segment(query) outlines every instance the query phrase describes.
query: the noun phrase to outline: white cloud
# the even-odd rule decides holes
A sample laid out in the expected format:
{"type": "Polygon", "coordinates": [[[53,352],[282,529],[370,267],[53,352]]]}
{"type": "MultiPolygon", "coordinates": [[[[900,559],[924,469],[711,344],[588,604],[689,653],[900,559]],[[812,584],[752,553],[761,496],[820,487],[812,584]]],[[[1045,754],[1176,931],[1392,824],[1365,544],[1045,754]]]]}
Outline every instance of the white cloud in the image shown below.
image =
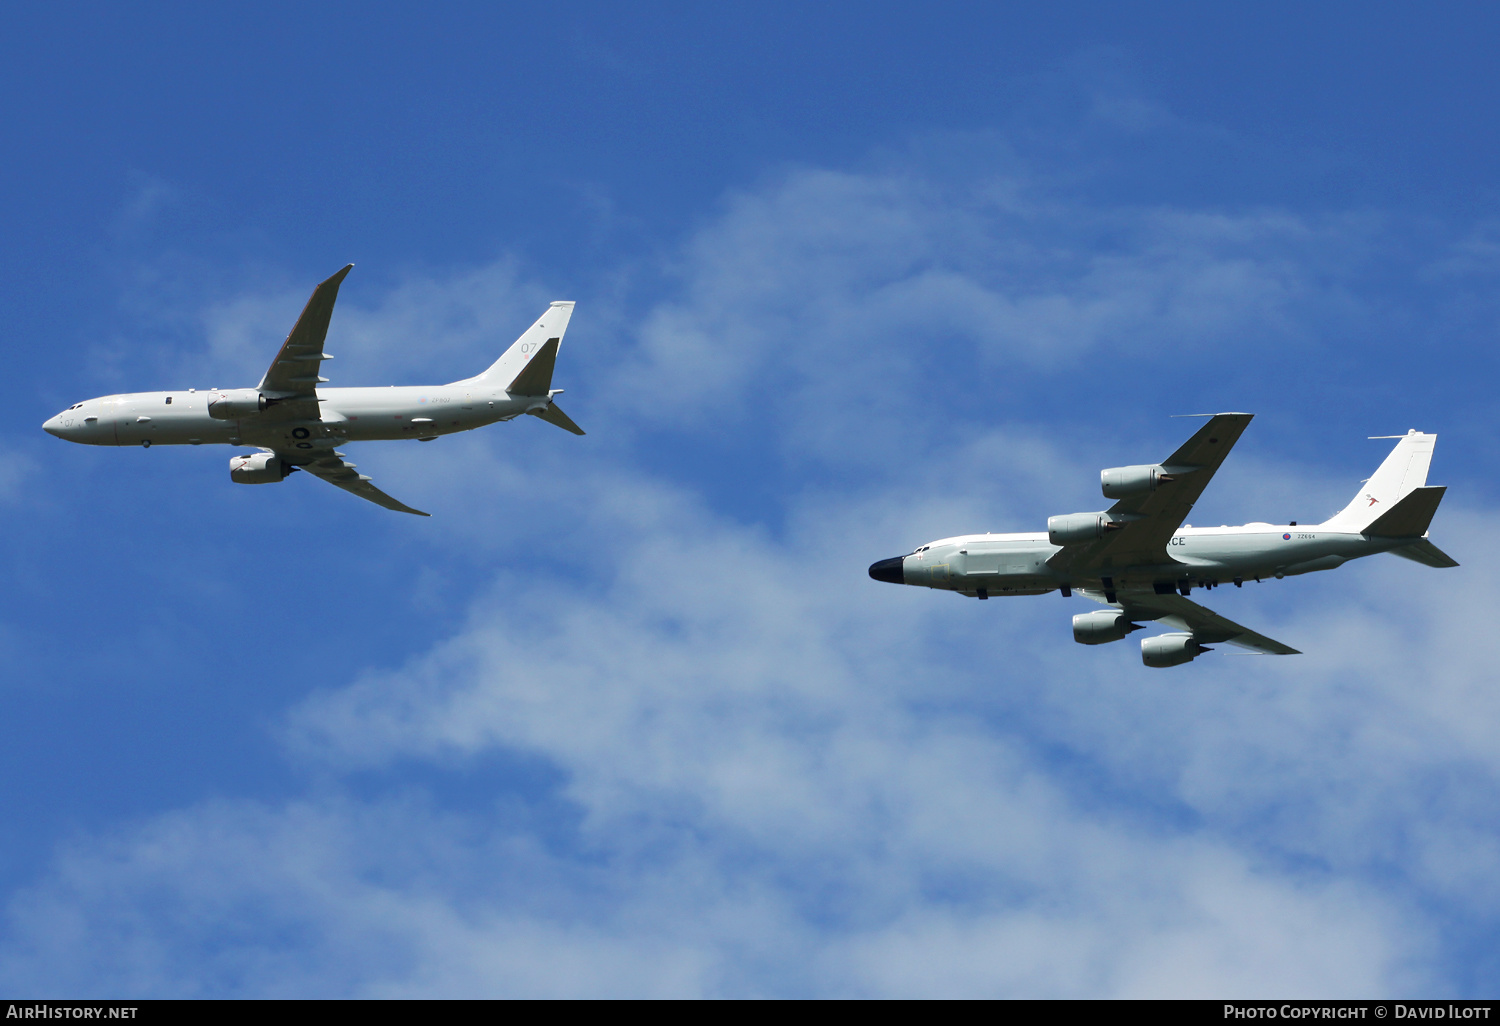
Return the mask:
{"type": "MultiPolygon", "coordinates": [[[[441,277],[414,271],[382,295],[377,305],[369,302],[370,291],[352,273],[340,287],[340,295],[326,346],[337,358],[324,369],[335,385],[371,385],[425,383],[448,367],[447,381],[478,372],[495,359],[557,296],[531,282],[522,281],[513,260],[503,259],[490,265],[441,277]]],[[[208,350],[191,361],[190,373],[214,378],[207,386],[248,387],[258,381],[302,310],[316,281],[271,292],[241,295],[206,308],[201,322],[208,350]]]]}
{"type": "MultiPolygon", "coordinates": [[[[1178,351],[1207,336],[1231,353],[1297,342],[1313,318],[1363,302],[1311,279],[1343,274],[1337,243],[1365,230],[1356,222],[1312,226],[1277,212],[1089,211],[1026,198],[1032,183],[991,183],[956,192],[912,174],[805,172],[731,199],[723,215],[682,248],[680,293],[642,315],[635,352],[581,352],[599,387],[589,443],[527,423],[429,447],[389,447],[391,480],[417,479],[450,515],[433,525],[433,551],[495,574],[449,638],[409,664],[354,673],[291,711],[285,744],[314,784],[303,801],[196,805],[74,846],[13,905],[6,978],[69,992],[251,994],[1361,995],[1454,986],[1437,952],[1445,920],[1496,915],[1496,831],[1480,814],[1498,790],[1491,665],[1492,518],[1444,509],[1438,540],[1474,569],[1440,572],[1398,562],[1214,596],[1224,612],[1309,649],[1298,659],[1235,659],[1222,652],[1170,673],[1142,669],[1130,645],[1086,650],[1071,644],[1061,598],[976,603],[867,581],[864,566],[911,543],[960,530],[1016,527],[1059,494],[1087,502],[1097,465],[1058,440],[1057,415],[1037,407],[970,417],[945,411],[934,381],[964,394],[971,370],[1178,351]],[[818,472],[790,458],[773,525],[633,449],[634,432],[730,433],[752,412],[778,451],[815,453],[818,472]],[[556,781],[498,793],[472,809],[487,758],[527,760],[556,781]],[[462,780],[467,805],[402,774],[411,765],[462,780]],[[395,796],[365,800],[369,780],[393,778],[395,796]]],[[[347,352],[413,373],[437,352],[463,361],[518,330],[550,296],[505,263],[448,281],[415,279],[378,304],[340,301],[347,352]]],[[[231,303],[210,312],[213,360],[259,373],[273,307],[301,308],[288,296],[231,303]]],[[[1290,467],[1233,485],[1238,495],[1289,500],[1318,468],[1290,467]]],[[[1316,494],[1347,495],[1355,477],[1316,494]]]]}
{"type": "Polygon", "coordinates": [[[36,475],[36,462],[31,456],[13,449],[0,449],[0,503],[14,503],[24,495],[28,481],[36,475]]]}
{"type": "MultiPolygon", "coordinates": [[[[828,421],[858,412],[864,433],[885,428],[883,413],[923,413],[978,376],[1060,370],[1085,360],[1160,365],[1178,357],[1264,355],[1309,341],[1308,310],[1351,312],[1356,303],[1342,290],[1373,227],[1366,218],[1346,217],[1315,224],[1274,210],[1230,214],[1167,209],[1101,210],[1045,199],[1035,181],[996,179],[943,187],[897,171],[857,174],[810,170],[791,174],[771,188],[732,197],[723,218],[692,240],[681,263],[682,298],[660,304],[644,321],[638,358],[625,370],[623,396],[669,393],[672,402],[653,404],[646,416],[695,426],[763,415],[790,419],[798,444],[828,444],[828,421]]],[[[834,450],[841,460],[852,456],[847,443],[834,450]]]]}
{"type": "MultiPolygon", "coordinates": [[[[339,774],[425,762],[461,773],[488,753],[514,752],[555,767],[562,780],[553,799],[580,816],[577,837],[559,851],[507,837],[492,813],[441,815],[424,808],[323,798],[282,808],[212,806],[170,816],[107,846],[74,855],[22,905],[22,934],[52,941],[26,971],[56,970],[75,943],[92,953],[76,971],[134,992],[636,994],[1371,994],[1416,977],[1430,927],[1371,879],[1369,858],[1347,834],[1379,831],[1404,767],[1350,781],[1344,753],[1301,746],[1347,714],[1340,694],[1306,709],[1291,731],[1284,696],[1257,717],[1271,690],[1310,686],[1268,659],[1197,665],[1186,675],[1151,674],[1122,645],[1097,654],[1067,644],[1065,603],[974,603],[862,581],[860,562],[895,522],[917,515],[879,497],[854,510],[812,506],[784,541],[717,517],[675,487],[593,473],[549,501],[553,531],[611,538],[608,548],[564,558],[594,571],[586,584],[507,580],[476,606],[454,638],[415,663],[315,697],[295,714],[298,758],[339,774]],[[1136,796],[1102,799],[1041,751],[1055,745],[1098,760],[1136,796]],[[1366,820],[1312,830],[1362,783],[1366,820]],[[243,937],[203,968],[197,961],[210,936],[243,916],[243,937]],[[1139,800],[1188,806],[1206,825],[1158,824],[1139,800]],[[1294,790],[1293,821],[1247,831],[1239,821],[1283,807],[1294,790]],[[1004,703],[1020,722],[997,723],[994,691],[1023,692],[1004,703]],[[1322,865],[1285,868],[1288,852],[1322,865]]],[[[1447,736],[1414,736],[1399,709],[1371,718],[1426,759],[1446,759],[1447,736]]],[[[1356,760],[1391,760],[1387,745],[1356,760]]]]}

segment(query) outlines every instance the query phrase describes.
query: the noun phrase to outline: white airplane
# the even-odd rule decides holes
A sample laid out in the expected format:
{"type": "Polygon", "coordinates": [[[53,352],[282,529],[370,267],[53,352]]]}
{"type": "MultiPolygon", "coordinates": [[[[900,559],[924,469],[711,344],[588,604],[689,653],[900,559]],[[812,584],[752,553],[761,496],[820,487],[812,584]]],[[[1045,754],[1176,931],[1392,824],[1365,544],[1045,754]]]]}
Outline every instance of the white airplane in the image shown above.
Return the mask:
{"type": "Polygon", "coordinates": [[[557,407],[553,398],[563,390],[550,388],[558,349],[575,303],[555,302],[487,371],[447,385],[322,389],[321,365],[334,357],[322,350],[339,288],[352,263],[318,285],[258,387],[246,389],[136,393],[108,396],[78,403],[44,422],[44,430],[66,440],[95,446],[222,443],[259,448],[257,452],[230,458],[230,479],[244,484],[277,483],[299,469],[389,509],[427,517],[373,486],[335,447],[351,441],[409,439],[424,441],[529,414],[581,436],[585,433],[557,407]]]}
{"type": "Polygon", "coordinates": [[[1234,585],[1332,569],[1352,559],[1386,551],[1439,569],[1459,565],[1427,539],[1428,526],[1447,488],[1425,486],[1436,436],[1411,430],[1400,441],[1347,507],[1320,525],[1250,523],[1240,527],[1194,528],[1182,522],[1253,416],[1241,413],[1216,414],[1180,448],[1160,464],[1113,468],[1100,472],[1103,496],[1118,500],[1107,511],[1050,517],[1046,534],[975,534],[932,541],[907,555],[878,561],[868,569],[874,580],[954,591],[984,600],[993,595],[1037,595],[1059,590],[1066,598],[1075,590],[1109,608],[1073,616],[1074,640],[1091,645],[1117,641],[1143,626],[1135,621],[1156,621],[1177,630],[1141,640],[1142,661],[1150,668],[1188,663],[1215,643],[1228,643],[1265,654],[1299,654],[1296,650],[1235,623],[1186,598],[1194,585],[1208,589],[1230,580],[1234,585]]]}

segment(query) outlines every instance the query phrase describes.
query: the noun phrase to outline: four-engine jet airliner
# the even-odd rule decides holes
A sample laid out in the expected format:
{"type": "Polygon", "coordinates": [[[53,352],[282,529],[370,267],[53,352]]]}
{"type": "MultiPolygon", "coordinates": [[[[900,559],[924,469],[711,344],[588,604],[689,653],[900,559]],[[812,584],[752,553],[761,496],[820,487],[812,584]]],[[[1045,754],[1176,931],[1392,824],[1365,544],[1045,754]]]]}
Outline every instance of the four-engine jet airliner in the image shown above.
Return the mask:
{"type": "Polygon", "coordinates": [[[79,403],[44,422],[45,431],[70,441],[98,446],[225,443],[259,448],[257,452],[230,458],[231,480],[248,484],[279,482],[299,469],[389,509],[426,516],[373,486],[336,447],[352,441],[403,439],[424,441],[529,414],[576,434],[585,434],[553,401],[562,390],[550,387],[559,346],[573,311],[573,302],[555,302],[487,371],[447,385],[321,389],[320,369],[331,357],[323,348],[338,290],[352,263],[318,285],[259,385],[247,389],[136,393],[103,397],[79,403]]]}
{"type": "Polygon", "coordinates": [[[1252,414],[1228,413],[1215,415],[1163,463],[1102,470],[1102,494],[1117,501],[1107,511],[1051,516],[1046,534],[974,534],[933,541],[904,556],[880,560],[868,569],[874,580],[954,591],[972,597],[1079,592],[1108,608],[1073,616],[1074,640],[1089,645],[1118,641],[1152,620],[1177,630],[1141,640],[1142,661],[1150,668],[1188,663],[1215,643],[1227,643],[1267,654],[1298,654],[1296,650],[1235,623],[1188,599],[1191,590],[1333,569],[1352,559],[1386,551],[1435,568],[1459,565],[1427,539],[1429,525],[1446,488],[1425,486],[1436,437],[1413,430],[1400,438],[1392,451],[1345,509],[1319,525],[1251,523],[1240,527],[1194,528],[1182,522],[1252,418],[1252,414]]]}

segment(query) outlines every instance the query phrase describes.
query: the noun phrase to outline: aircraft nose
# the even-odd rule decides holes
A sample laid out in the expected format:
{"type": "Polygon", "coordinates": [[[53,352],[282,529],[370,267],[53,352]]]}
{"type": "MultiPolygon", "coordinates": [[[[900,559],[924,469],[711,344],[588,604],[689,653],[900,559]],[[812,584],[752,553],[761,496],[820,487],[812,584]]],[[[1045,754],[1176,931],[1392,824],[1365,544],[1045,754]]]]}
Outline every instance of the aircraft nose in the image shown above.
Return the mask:
{"type": "Polygon", "coordinates": [[[905,584],[903,566],[905,557],[893,557],[876,561],[869,568],[868,573],[872,579],[888,583],[905,584]]]}
{"type": "Polygon", "coordinates": [[[63,437],[63,429],[61,423],[61,415],[57,415],[44,422],[42,426],[44,431],[57,437],[63,437]]]}

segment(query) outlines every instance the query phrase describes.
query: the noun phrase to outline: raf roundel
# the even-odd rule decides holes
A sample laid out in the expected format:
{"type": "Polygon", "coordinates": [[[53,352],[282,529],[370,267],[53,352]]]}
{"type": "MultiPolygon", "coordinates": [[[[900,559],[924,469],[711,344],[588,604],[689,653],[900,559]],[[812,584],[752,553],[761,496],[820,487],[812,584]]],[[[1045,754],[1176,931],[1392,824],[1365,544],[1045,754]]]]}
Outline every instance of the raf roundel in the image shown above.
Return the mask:
{"type": "Polygon", "coordinates": [[[1283,533],[1283,540],[1290,540],[1292,536],[1288,533],[1283,533]]]}

